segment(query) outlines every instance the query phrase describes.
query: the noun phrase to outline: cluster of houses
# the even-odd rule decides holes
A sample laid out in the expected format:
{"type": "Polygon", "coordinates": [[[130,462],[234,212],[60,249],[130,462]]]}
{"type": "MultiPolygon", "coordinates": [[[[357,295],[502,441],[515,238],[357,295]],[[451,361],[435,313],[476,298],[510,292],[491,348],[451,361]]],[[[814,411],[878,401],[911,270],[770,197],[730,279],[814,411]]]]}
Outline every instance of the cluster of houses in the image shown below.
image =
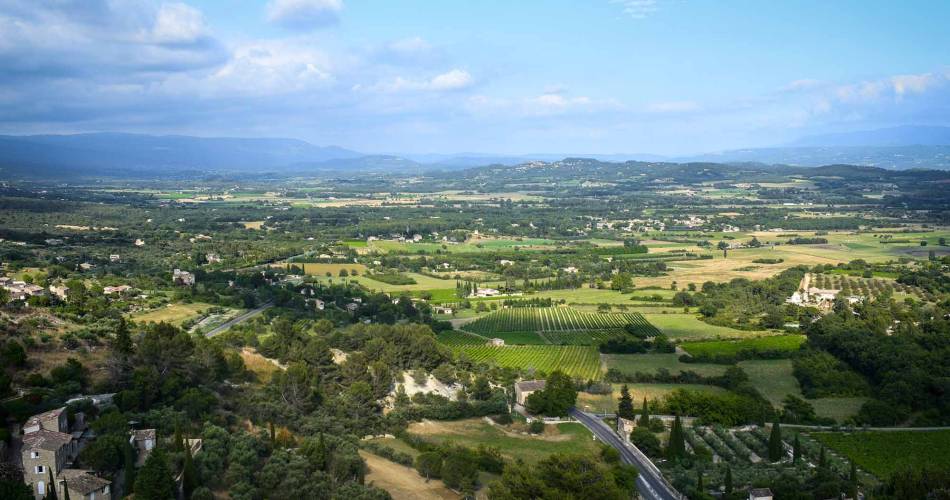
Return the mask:
{"type": "Polygon", "coordinates": [[[18,280],[14,280],[8,277],[0,277],[0,286],[9,293],[9,301],[22,300],[26,300],[30,297],[45,294],[46,290],[41,286],[18,280]]]}
{"type": "MultiPolygon", "coordinates": [[[[74,468],[72,463],[86,443],[94,437],[91,431],[87,430],[84,415],[80,412],[74,413],[71,425],[65,406],[29,418],[23,426],[21,457],[24,482],[28,485],[37,500],[47,498],[55,490],[56,498],[65,498],[67,489],[69,498],[87,500],[112,500],[112,484],[110,480],[96,475],[93,471],[74,468]]],[[[155,429],[130,430],[129,443],[136,452],[135,468],[141,467],[157,443],[155,429]]],[[[196,452],[201,448],[201,440],[188,440],[187,444],[196,452]]]]}
{"type": "MultiPolygon", "coordinates": [[[[801,282],[798,290],[791,295],[786,301],[787,303],[799,306],[805,306],[816,307],[820,310],[830,310],[841,291],[837,289],[823,289],[811,285],[811,275],[806,273],[801,282]]],[[[859,296],[852,295],[847,297],[848,302],[851,304],[859,303],[863,298],[859,296]]]]}

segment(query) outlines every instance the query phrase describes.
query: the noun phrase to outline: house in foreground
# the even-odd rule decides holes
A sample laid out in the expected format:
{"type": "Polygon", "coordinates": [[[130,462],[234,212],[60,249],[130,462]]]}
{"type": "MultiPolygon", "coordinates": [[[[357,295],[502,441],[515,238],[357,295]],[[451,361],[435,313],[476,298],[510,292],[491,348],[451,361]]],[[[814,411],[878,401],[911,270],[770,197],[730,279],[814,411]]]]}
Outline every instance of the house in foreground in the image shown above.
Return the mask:
{"type": "MultiPolygon", "coordinates": [[[[76,434],[71,434],[65,406],[29,418],[24,425],[21,454],[24,482],[29,486],[37,500],[46,499],[51,487],[55,489],[57,498],[64,498],[66,488],[71,499],[98,500],[111,500],[111,481],[95,476],[91,471],[69,468],[78,451],[79,446],[76,434]]],[[[82,418],[77,418],[78,425],[82,426],[82,418]]]]}
{"type": "Polygon", "coordinates": [[[516,382],[514,387],[515,389],[516,403],[520,405],[524,406],[527,398],[533,393],[544,389],[546,384],[546,380],[529,380],[525,381],[516,382]]]}

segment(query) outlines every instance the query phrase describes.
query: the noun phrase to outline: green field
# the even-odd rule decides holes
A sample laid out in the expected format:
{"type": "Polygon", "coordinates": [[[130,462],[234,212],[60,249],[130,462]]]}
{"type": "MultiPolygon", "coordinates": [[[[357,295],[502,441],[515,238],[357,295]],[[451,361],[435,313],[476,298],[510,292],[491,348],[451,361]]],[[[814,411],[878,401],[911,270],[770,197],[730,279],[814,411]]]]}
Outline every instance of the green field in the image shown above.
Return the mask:
{"type": "Polygon", "coordinates": [[[870,472],[882,480],[886,480],[895,472],[903,468],[910,468],[918,470],[926,466],[942,469],[950,468],[950,430],[938,431],[902,431],[839,433],[812,433],[812,437],[851,459],[860,467],[870,472]]]}
{"type": "Polygon", "coordinates": [[[501,332],[579,332],[595,330],[612,330],[621,329],[630,324],[635,325],[648,335],[655,335],[658,331],[644,319],[642,315],[635,313],[607,314],[586,313],[564,307],[510,308],[492,313],[466,325],[465,330],[485,335],[495,335],[501,332]]]}
{"type": "Polygon", "coordinates": [[[603,356],[608,369],[613,368],[618,370],[622,373],[632,375],[638,372],[653,374],[659,369],[665,369],[674,374],[684,371],[692,371],[704,376],[715,376],[720,375],[727,369],[727,365],[703,363],[683,363],[679,361],[677,353],[661,353],[659,354],[607,354],[603,356]]]}
{"type": "MultiPolygon", "coordinates": [[[[641,407],[642,401],[645,397],[649,401],[659,400],[664,398],[675,390],[680,389],[712,393],[722,393],[726,390],[716,386],[700,384],[673,384],[651,383],[631,383],[627,385],[637,410],[641,407]]],[[[613,394],[591,394],[582,392],[578,394],[577,406],[591,411],[604,412],[602,411],[612,412],[616,410],[622,384],[613,384],[613,394]]]]}
{"type": "Polygon", "coordinates": [[[599,449],[598,442],[592,439],[590,434],[583,425],[576,423],[565,423],[547,426],[544,434],[536,435],[528,434],[512,428],[489,424],[480,418],[448,422],[442,421],[427,421],[411,424],[407,432],[438,442],[450,442],[472,447],[483,445],[498,448],[502,455],[510,460],[521,459],[529,463],[535,463],[555,453],[596,453],[599,449]]]}
{"type": "MultiPolygon", "coordinates": [[[[781,407],[782,401],[788,394],[803,398],[797,379],[793,375],[793,369],[791,360],[785,359],[776,360],[755,360],[743,361],[738,364],[748,375],[751,383],[777,408],[781,407]]],[[[832,418],[839,422],[844,422],[847,418],[855,415],[867,398],[855,397],[849,398],[822,398],[805,400],[814,407],[818,416],[832,418]]]]}
{"type": "Polygon", "coordinates": [[[785,351],[789,352],[798,350],[806,337],[802,335],[777,335],[737,340],[725,340],[705,341],[685,342],[679,345],[692,356],[728,356],[735,355],[742,351],[785,351]]]}
{"type": "MultiPolygon", "coordinates": [[[[585,346],[544,346],[532,345],[495,347],[483,344],[448,344],[455,352],[466,355],[473,362],[490,364],[523,370],[535,370],[549,373],[555,370],[560,370],[571,376],[586,379],[600,379],[602,375],[599,356],[596,348],[585,346]]],[[[440,335],[440,340],[444,337],[440,335]]]]}
{"type": "Polygon", "coordinates": [[[717,339],[715,338],[730,339],[746,338],[772,334],[766,331],[748,331],[738,330],[726,327],[711,325],[700,320],[693,314],[654,314],[646,313],[644,318],[673,340],[679,340],[717,339]]]}

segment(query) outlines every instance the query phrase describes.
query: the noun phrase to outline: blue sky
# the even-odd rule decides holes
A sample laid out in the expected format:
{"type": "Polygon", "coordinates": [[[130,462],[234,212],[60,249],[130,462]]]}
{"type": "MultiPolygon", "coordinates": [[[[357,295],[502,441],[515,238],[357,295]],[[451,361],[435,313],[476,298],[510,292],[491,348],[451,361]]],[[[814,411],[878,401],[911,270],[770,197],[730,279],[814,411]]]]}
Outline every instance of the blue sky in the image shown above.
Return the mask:
{"type": "Polygon", "coordinates": [[[785,143],[803,135],[913,124],[950,126],[950,2],[837,1],[611,0],[512,2],[491,1],[221,0],[170,2],[139,0],[0,0],[0,97],[0,133],[17,134],[116,131],[227,136],[295,137],[323,145],[334,144],[366,152],[625,153],[684,154],[785,143]]]}

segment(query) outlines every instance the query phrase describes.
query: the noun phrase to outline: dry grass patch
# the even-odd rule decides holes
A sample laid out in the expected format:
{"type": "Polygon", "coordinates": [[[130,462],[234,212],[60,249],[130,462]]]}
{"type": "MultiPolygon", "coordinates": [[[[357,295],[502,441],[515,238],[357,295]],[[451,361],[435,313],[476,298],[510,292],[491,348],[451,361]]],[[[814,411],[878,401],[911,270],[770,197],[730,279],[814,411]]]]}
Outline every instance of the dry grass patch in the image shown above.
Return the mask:
{"type": "Polygon", "coordinates": [[[413,499],[424,500],[457,499],[461,497],[447,488],[441,480],[427,480],[419,475],[414,469],[387,460],[364,450],[360,450],[360,456],[365,460],[369,470],[365,478],[367,483],[386,490],[394,499],[413,499]]]}
{"type": "Polygon", "coordinates": [[[269,382],[275,372],[282,369],[286,369],[286,367],[274,359],[267,358],[250,348],[244,347],[240,353],[241,358],[244,362],[246,368],[254,374],[261,383],[265,383],[269,382]]]}

